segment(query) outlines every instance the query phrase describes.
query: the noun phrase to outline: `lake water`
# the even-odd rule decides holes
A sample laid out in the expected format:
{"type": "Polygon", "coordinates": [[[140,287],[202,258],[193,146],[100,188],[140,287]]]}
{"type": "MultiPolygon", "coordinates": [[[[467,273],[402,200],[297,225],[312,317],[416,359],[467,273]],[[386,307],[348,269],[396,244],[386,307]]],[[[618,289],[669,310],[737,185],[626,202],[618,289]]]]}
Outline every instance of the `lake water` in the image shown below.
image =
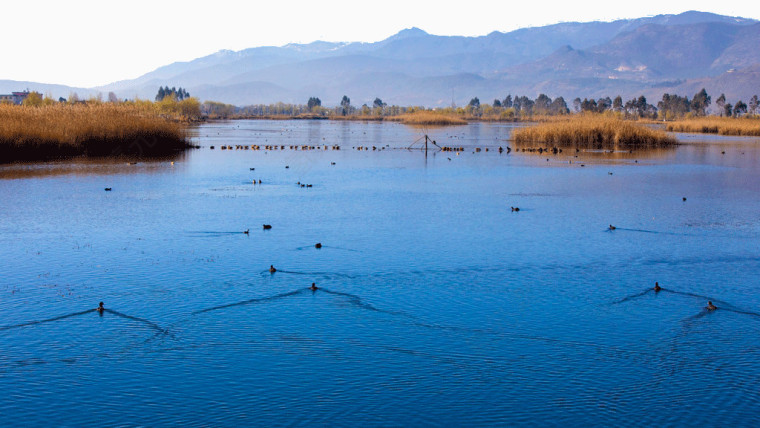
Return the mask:
{"type": "Polygon", "coordinates": [[[494,425],[756,425],[760,422],[760,139],[680,135],[683,145],[671,150],[627,153],[504,153],[513,124],[482,124],[425,130],[392,123],[304,121],[244,121],[206,124],[194,131],[199,148],[171,160],[87,161],[0,166],[0,392],[0,426],[313,425],[345,426],[494,425]],[[440,145],[465,147],[462,153],[406,149],[427,132],[440,145]],[[285,145],[285,150],[234,150],[234,145],[285,145]],[[315,145],[315,150],[290,150],[290,145],[315,145]],[[93,310],[101,300],[107,309],[101,316],[93,310]],[[720,309],[704,311],[709,299],[720,309]],[[654,293],[655,280],[665,289],[654,293]]]}

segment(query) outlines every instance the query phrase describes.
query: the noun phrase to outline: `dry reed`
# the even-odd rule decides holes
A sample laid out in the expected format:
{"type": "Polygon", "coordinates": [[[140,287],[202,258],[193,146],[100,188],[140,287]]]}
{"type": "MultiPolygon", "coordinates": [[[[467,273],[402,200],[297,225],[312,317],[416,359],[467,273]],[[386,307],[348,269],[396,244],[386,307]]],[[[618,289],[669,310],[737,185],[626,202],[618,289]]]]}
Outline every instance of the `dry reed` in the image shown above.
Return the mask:
{"type": "Polygon", "coordinates": [[[514,141],[519,144],[539,143],[557,147],[572,147],[602,150],[628,150],[638,148],[644,148],[665,147],[675,145],[676,140],[662,131],[653,129],[628,121],[607,116],[586,115],[568,116],[565,120],[542,123],[533,126],[515,130],[513,134],[514,141]]]}
{"type": "Polygon", "coordinates": [[[106,156],[126,154],[143,155],[165,154],[187,147],[184,130],[181,124],[161,116],[154,110],[132,104],[83,104],[74,105],[58,104],[36,107],[0,105],[0,163],[21,160],[37,160],[82,155],[106,156]]]}
{"type": "Polygon", "coordinates": [[[667,125],[667,130],[673,132],[702,133],[706,133],[733,136],[760,136],[760,121],[757,117],[751,118],[704,117],[676,121],[667,125]]]}
{"type": "Polygon", "coordinates": [[[432,125],[439,126],[460,125],[464,125],[468,123],[466,120],[456,116],[446,114],[427,111],[420,111],[417,112],[406,114],[389,118],[389,120],[395,120],[408,125],[432,125]]]}

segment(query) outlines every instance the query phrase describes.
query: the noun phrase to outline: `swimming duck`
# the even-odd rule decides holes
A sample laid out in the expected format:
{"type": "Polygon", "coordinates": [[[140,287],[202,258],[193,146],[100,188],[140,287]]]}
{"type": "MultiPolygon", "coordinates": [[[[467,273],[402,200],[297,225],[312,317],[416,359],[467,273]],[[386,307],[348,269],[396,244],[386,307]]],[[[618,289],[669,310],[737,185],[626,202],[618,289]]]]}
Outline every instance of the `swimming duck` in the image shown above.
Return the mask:
{"type": "Polygon", "coordinates": [[[705,309],[709,310],[707,311],[712,311],[718,309],[711,301],[708,301],[708,304],[705,309]]]}
{"type": "Polygon", "coordinates": [[[106,190],[104,191],[112,191],[112,188],[108,187],[104,189],[106,190]]]}
{"type": "Polygon", "coordinates": [[[656,282],[654,287],[654,291],[657,292],[661,291],[662,288],[659,286],[658,282],[656,282]]]}
{"type": "Polygon", "coordinates": [[[277,271],[275,267],[272,265],[270,265],[269,272],[271,273],[275,273],[277,271]]]}
{"type": "Polygon", "coordinates": [[[99,304],[98,308],[96,308],[97,311],[102,314],[103,313],[105,309],[104,307],[104,303],[101,301],[99,304]]]}
{"type": "Polygon", "coordinates": [[[685,201],[688,199],[685,197],[683,197],[682,200],[685,201]]]}
{"type": "Polygon", "coordinates": [[[616,230],[616,227],[610,224],[609,226],[609,230],[616,230]]]}
{"type": "Polygon", "coordinates": [[[322,244],[320,243],[316,243],[315,246],[315,248],[319,249],[322,248],[322,244]]]}
{"type": "Polygon", "coordinates": [[[272,229],[272,226],[267,224],[263,224],[263,229],[265,230],[272,229]]]}
{"type": "Polygon", "coordinates": [[[511,207],[511,211],[514,212],[519,212],[520,210],[520,208],[518,207],[511,207]]]}
{"type": "Polygon", "coordinates": [[[315,283],[312,283],[310,287],[310,290],[314,291],[318,290],[318,288],[315,283]]]}
{"type": "Polygon", "coordinates": [[[249,229],[246,229],[243,233],[247,235],[249,234],[249,229]]]}

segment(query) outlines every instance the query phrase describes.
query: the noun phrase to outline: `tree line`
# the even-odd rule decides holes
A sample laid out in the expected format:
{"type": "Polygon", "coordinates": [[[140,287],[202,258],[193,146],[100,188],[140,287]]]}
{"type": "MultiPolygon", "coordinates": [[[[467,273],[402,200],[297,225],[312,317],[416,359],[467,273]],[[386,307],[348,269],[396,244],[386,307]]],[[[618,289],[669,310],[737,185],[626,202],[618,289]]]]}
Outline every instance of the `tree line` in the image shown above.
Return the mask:
{"type": "Polygon", "coordinates": [[[186,90],[181,87],[178,89],[174,87],[170,88],[169,89],[168,85],[165,87],[160,87],[155,97],[155,101],[161,101],[168,97],[173,98],[179,101],[190,98],[190,94],[186,90]]]}
{"type": "MultiPolygon", "coordinates": [[[[650,103],[644,95],[625,100],[619,95],[615,97],[591,98],[574,98],[570,107],[563,97],[552,98],[542,93],[534,99],[524,95],[508,94],[504,99],[494,99],[491,104],[482,104],[478,97],[473,97],[465,107],[454,106],[434,109],[441,112],[463,116],[488,119],[516,119],[544,115],[552,116],[586,112],[601,113],[611,112],[627,118],[640,118],[668,120],[690,116],[706,116],[712,103],[712,98],[704,88],[691,98],[674,94],[663,93],[662,99],[655,104],[650,103]]],[[[379,97],[375,98],[371,105],[365,104],[358,106],[353,105],[349,97],[345,94],[335,107],[323,107],[320,97],[310,96],[305,104],[295,104],[281,103],[248,105],[241,107],[208,101],[202,105],[202,112],[212,117],[249,117],[314,115],[326,117],[349,116],[393,116],[427,109],[417,106],[403,107],[395,105],[388,105],[379,97]]],[[[760,114],[760,107],[757,94],[746,104],[740,100],[733,104],[727,102],[725,95],[721,94],[715,101],[720,116],[735,117],[760,114]]]]}

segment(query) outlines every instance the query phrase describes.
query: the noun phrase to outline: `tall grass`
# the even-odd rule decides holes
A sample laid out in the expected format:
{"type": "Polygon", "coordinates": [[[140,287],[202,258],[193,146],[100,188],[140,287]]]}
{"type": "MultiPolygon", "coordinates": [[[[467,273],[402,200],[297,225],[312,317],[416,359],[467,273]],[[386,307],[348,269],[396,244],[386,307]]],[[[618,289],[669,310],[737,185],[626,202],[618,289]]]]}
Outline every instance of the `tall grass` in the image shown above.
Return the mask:
{"type": "Polygon", "coordinates": [[[676,140],[662,131],[649,128],[633,122],[607,116],[587,115],[577,115],[568,117],[564,120],[542,123],[530,127],[514,130],[513,135],[514,142],[524,144],[537,143],[560,147],[572,147],[603,150],[628,150],[638,148],[644,148],[665,147],[675,145],[676,140]]]}
{"type": "Polygon", "coordinates": [[[456,116],[428,111],[420,111],[412,113],[405,114],[389,118],[391,120],[396,120],[409,125],[435,125],[439,126],[458,125],[463,125],[468,123],[466,120],[456,116]]]}
{"type": "Polygon", "coordinates": [[[57,104],[37,107],[0,105],[0,162],[23,160],[38,160],[80,155],[104,156],[125,154],[144,155],[165,154],[187,147],[185,132],[181,124],[162,115],[152,106],[143,106],[134,103],[124,104],[83,104],[69,105],[57,104]]]}
{"type": "Polygon", "coordinates": [[[760,118],[739,118],[717,117],[701,117],[676,121],[667,125],[667,130],[673,132],[703,133],[707,133],[731,136],[760,136],[760,118]]]}

